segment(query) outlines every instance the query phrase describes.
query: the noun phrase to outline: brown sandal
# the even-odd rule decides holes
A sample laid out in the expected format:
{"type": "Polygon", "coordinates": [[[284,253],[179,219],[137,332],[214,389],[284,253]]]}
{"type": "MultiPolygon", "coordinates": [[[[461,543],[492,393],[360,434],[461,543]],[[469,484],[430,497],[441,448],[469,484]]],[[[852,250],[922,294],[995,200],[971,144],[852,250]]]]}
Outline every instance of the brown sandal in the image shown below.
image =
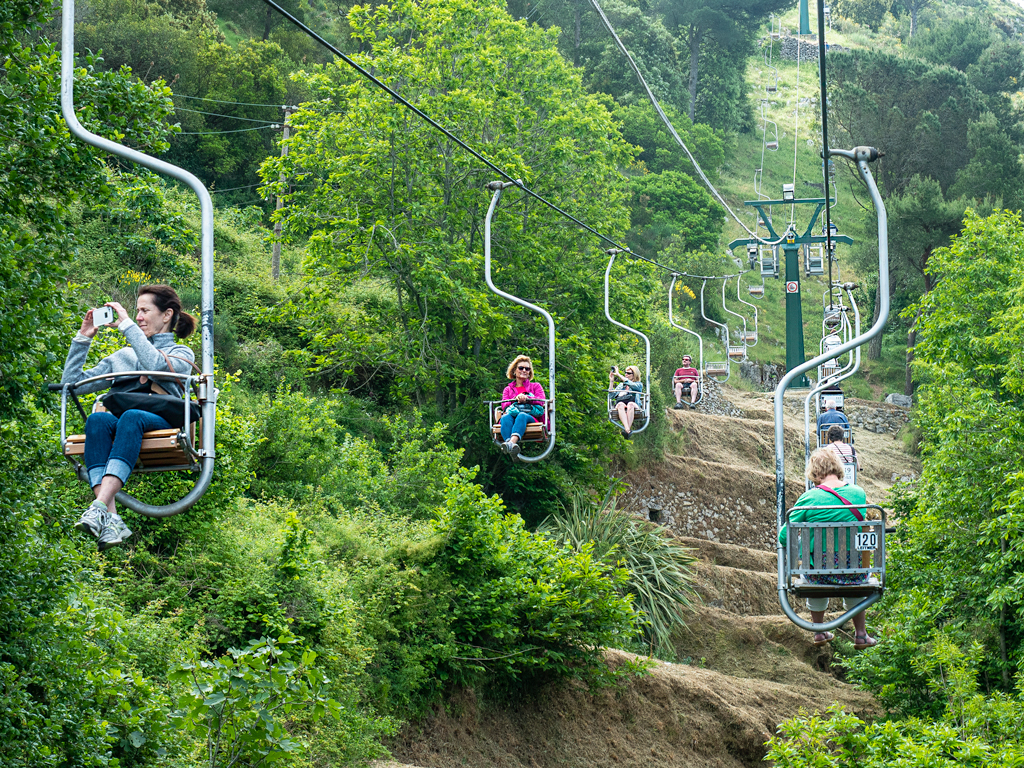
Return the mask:
{"type": "Polygon", "coordinates": [[[857,632],[855,635],[854,649],[859,650],[863,650],[874,646],[878,644],[877,640],[866,633],[862,634],[857,632]]]}
{"type": "Polygon", "coordinates": [[[824,645],[830,642],[834,639],[834,634],[830,632],[823,632],[814,634],[813,644],[816,646],[824,645]]]}

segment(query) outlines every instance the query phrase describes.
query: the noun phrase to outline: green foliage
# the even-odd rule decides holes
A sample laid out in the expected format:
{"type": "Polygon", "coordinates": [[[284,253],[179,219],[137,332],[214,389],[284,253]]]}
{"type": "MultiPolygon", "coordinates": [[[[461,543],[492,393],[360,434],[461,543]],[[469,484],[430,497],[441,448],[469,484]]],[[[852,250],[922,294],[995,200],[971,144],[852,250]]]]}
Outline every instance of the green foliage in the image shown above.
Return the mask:
{"type": "Polygon", "coordinates": [[[0,421],[0,435],[5,449],[0,460],[0,484],[6,490],[0,508],[0,530],[5,542],[0,557],[0,763],[13,768],[66,765],[107,766],[117,757],[122,766],[148,765],[167,750],[165,703],[159,691],[135,667],[125,636],[126,623],[117,611],[107,607],[105,597],[82,587],[97,576],[94,564],[67,535],[69,513],[62,478],[71,478],[56,454],[51,425],[31,409],[24,409],[17,420],[0,421]]]}
{"type": "Polygon", "coordinates": [[[877,31],[891,12],[894,4],[893,0],[835,0],[831,7],[834,14],[848,19],[877,31]]]}
{"type": "Polygon", "coordinates": [[[586,494],[578,492],[574,495],[572,505],[561,514],[547,519],[537,530],[578,552],[589,551],[609,568],[625,567],[629,575],[628,580],[620,586],[620,594],[631,596],[634,604],[642,615],[644,641],[650,653],[672,654],[671,637],[674,631],[684,627],[682,613],[698,601],[693,582],[693,571],[696,561],[692,551],[675,543],[666,529],[639,521],[631,515],[616,510],[612,496],[614,485],[600,504],[594,504],[586,494]]]}
{"type": "Polygon", "coordinates": [[[1019,458],[1024,445],[1021,407],[1024,328],[1022,321],[1024,225],[1018,215],[1003,211],[983,219],[969,211],[962,232],[945,248],[936,249],[927,267],[935,286],[910,312],[920,312],[914,367],[924,381],[918,391],[918,422],[922,432],[923,471],[920,480],[894,497],[900,525],[889,552],[888,587],[904,599],[885,603],[876,620],[893,629],[895,641],[870,650],[852,664],[857,673],[896,710],[913,714],[933,712],[936,702],[928,692],[932,674],[922,660],[937,638],[925,618],[965,649],[977,641],[984,650],[976,662],[987,687],[1008,690],[1022,657],[1022,603],[1019,589],[1024,571],[1019,458]]]}
{"type": "MultiPolygon", "coordinates": [[[[0,13],[0,58],[4,63],[4,77],[0,79],[0,201],[0,303],[5,308],[0,317],[0,417],[8,417],[31,389],[38,387],[54,370],[58,359],[52,351],[65,345],[54,336],[67,310],[66,296],[61,292],[73,246],[72,233],[67,224],[69,205],[82,196],[101,202],[107,194],[106,169],[99,153],[72,140],[59,114],[59,56],[56,48],[44,39],[25,40],[43,21],[50,4],[32,0],[5,2],[0,13]]],[[[151,89],[131,78],[127,71],[97,72],[91,66],[75,70],[75,95],[79,118],[87,128],[113,140],[131,135],[130,144],[143,150],[161,152],[166,146],[167,130],[162,121],[170,111],[166,88],[157,82],[151,89]]]]}
{"type": "Polygon", "coordinates": [[[286,633],[275,640],[265,637],[240,650],[232,649],[227,656],[210,661],[196,659],[170,674],[171,681],[187,682],[187,689],[178,698],[171,722],[188,733],[198,735],[206,744],[204,764],[212,768],[236,765],[261,766],[302,754],[302,743],[291,736],[285,726],[286,722],[303,710],[309,710],[313,722],[329,714],[336,720],[340,718],[341,705],[325,694],[329,681],[314,665],[318,654],[301,648],[298,638],[286,633]]]}
{"type": "Polygon", "coordinates": [[[963,766],[1020,765],[1024,759],[1024,731],[1021,727],[1024,699],[1019,689],[1015,696],[999,694],[986,697],[978,692],[974,664],[977,654],[976,649],[966,652],[939,634],[928,656],[921,659],[921,665],[936,673],[932,686],[943,712],[938,720],[911,719],[868,723],[843,711],[840,704],[832,705],[826,717],[802,715],[781,723],[777,735],[769,740],[766,758],[781,768],[815,768],[827,766],[842,768],[877,768],[896,766],[958,767],[963,766]]]}
{"type": "Polygon", "coordinates": [[[450,620],[458,655],[451,656],[440,678],[458,686],[483,678],[499,690],[570,676],[599,681],[613,674],[603,662],[601,647],[618,647],[635,635],[637,618],[629,598],[617,594],[630,578],[626,568],[604,564],[594,553],[593,544],[584,544],[578,551],[526,530],[519,516],[503,515],[501,499],[485,496],[479,487],[460,480],[449,483],[445,506],[440,509],[435,527],[444,544],[428,570],[443,575],[451,584],[450,620]]]}
{"type": "Polygon", "coordinates": [[[689,176],[675,171],[666,171],[659,174],[648,174],[631,178],[633,241],[640,253],[657,253],[666,247],[670,239],[675,238],[678,247],[686,250],[715,249],[721,236],[724,210],[707,191],[689,176]]]}

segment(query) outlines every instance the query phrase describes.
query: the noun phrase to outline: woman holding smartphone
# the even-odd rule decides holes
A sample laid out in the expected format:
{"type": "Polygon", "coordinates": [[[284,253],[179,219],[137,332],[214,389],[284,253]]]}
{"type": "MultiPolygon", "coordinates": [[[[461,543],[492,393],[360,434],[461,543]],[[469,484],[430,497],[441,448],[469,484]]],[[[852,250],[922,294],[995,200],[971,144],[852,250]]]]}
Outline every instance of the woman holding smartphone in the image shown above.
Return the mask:
{"type": "MultiPolygon", "coordinates": [[[[106,302],[117,318],[108,325],[123,333],[129,345],[102,359],[94,368],[83,370],[90,345],[99,328],[94,322],[94,315],[106,314],[92,309],[87,312],[69,350],[61,381],[63,385],[103,374],[134,371],[169,371],[169,366],[177,373],[188,373],[195,358],[191,349],[174,341],[189,336],[195,328],[195,318],[182,311],[180,300],[174,289],[166,285],[146,285],[139,290],[134,321],[119,302],[106,302]]],[[[95,498],[74,527],[97,538],[100,551],[124,542],[132,534],[114,509],[114,497],[128,479],[139,457],[143,433],[172,427],[164,418],[148,411],[129,409],[118,418],[105,411],[93,413],[86,419],[84,459],[95,498]]],[[[159,384],[143,376],[128,376],[108,381],[93,382],[76,390],[79,395],[107,389],[124,392],[159,392],[184,397],[183,386],[175,379],[162,379],[159,384]]]]}

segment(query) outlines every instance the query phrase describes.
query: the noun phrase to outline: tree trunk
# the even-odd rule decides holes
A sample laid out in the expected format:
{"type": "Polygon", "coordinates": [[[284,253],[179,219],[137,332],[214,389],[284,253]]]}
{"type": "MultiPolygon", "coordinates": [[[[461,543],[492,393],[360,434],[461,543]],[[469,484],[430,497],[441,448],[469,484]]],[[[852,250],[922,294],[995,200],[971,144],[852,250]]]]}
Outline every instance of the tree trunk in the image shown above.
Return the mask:
{"type": "Polygon", "coordinates": [[[691,24],[689,31],[690,65],[689,82],[689,93],[690,97],[688,115],[692,123],[695,122],[695,106],[697,89],[698,64],[700,44],[700,37],[698,29],[695,24],[691,24]]]}
{"type": "Polygon", "coordinates": [[[917,21],[917,17],[918,5],[915,1],[910,4],[911,16],[911,25],[910,29],[909,38],[912,39],[916,31],[917,21]]]}
{"type": "Polygon", "coordinates": [[[268,6],[265,21],[264,33],[262,38],[264,41],[268,40],[272,22],[273,18],[273,8],[270,6],[268,6]]]}
{"type": "MultiPolygon", "coordinates": [[[[868,349],[867,357],[871,360],[878,360],[881,358],[882,344],[882,338],[883,334],[879,334],[871,340],[868,349]]],[[[872,323],[872,327],[877,322],[880,310],[880,299],[876,288],[872,323]]]]}
{"type": "Polygon", "coordinates": [[[912,363],[914,355],[914,347],[916,343],[916,324],[911,329],[908,334],[905,368],[905,373],[904,394],[910,397],[913,393],[912,363]]]}
{"type": "Polygon", "coordinates": [[[574,11],[575,32],[574,45],[574,52],[573,61],[574,67],[579,67],[580,65],[581,29],[581,10],[579,5],[577,5],[574,11]]]}

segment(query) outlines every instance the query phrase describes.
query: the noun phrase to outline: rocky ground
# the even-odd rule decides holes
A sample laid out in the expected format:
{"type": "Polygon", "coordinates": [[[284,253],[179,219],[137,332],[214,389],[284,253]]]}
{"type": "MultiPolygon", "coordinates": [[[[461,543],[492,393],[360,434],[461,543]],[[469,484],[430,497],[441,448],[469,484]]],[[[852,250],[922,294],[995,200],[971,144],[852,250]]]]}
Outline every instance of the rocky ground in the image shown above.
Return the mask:
{"type": "MultiPolygon", "coordinates": [[[[592,693],[574,685],[542,692],[535,699],[502,705],[479,701],[467,691],[421,721],[405,728],[392,745],[395,759],[424,768],[565,768],[620,768],[625,767],[732,768],[762,766],[765,741],[781,721],[802,709],[818,713],[837,700],[862,717],[879,713],[871,696],[840,681],[831,646],[817,647],[780,613],[776,591],[773,416],[770,397],[714,385],[699,410],[666,411],[680,438],[680,449],[658,464],[641,466],[622,477],[628,487],[619,504],[636,515],[663,523],[699,556],[695,585],[704,603],[689,614],[686,629],[675,636],[676,662],[655,661],[647,675],[633,677],[620,689],[592,693]]],[[[872,500],[883,499],[894,479],[917,477],[920,464],[905,451],[900,432],[907,413],[893,405],[848,400],[862,467],[860,479],[872,500]]],[[[803,401],[795,395],[785,406],[787,497],[791,501],[803,490],[803,401]]],[[[609,649],[608,662],[618,666],[634,656],[609,649]]]]}

